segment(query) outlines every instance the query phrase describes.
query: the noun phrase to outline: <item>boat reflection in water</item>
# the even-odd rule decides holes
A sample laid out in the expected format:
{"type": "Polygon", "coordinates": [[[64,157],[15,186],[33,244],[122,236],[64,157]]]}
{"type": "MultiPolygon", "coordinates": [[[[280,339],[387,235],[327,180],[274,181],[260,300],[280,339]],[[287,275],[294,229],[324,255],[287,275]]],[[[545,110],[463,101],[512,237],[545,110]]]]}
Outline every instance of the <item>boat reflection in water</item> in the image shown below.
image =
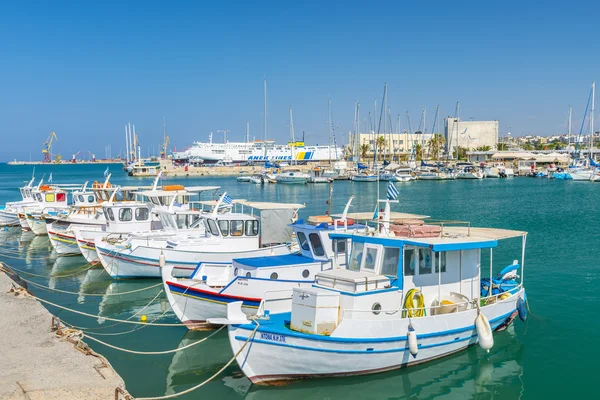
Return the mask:
{"type": "Polygon", "coordinates": [[[84,279],[88,265],[86,260],[81,256],[75,256],[71,257],[57,257],[52,265],[49,275],[48,287],[52,289],[66,289],[79,287],[84,279]]]}
{"type": "MultiPolygon", "coordinates": [[[[280,386],[266,386],[252,385],[242,373],[224,377],[221,382],[249,400],[275,399],[328,398],[348,399],[352,398],[439,399],[493,398],[517,398],[524,390],[522,382],[524,355],[524,347],[517,338],[512,324],[503,332],[495,335],[496,344],[486,356],[484,350],[474,346],[466,351],[420,366],[368,376],[345,378],[342,386],[339,379],[317,379],[295,382],[288,382],[280,386]]],[[[198,369],[202,368],[198,359],[208,359],[200,356],[204,344],[200,344],[193,368],[198,369]]],[[[186,376],[184,362],[177,362],[178,376],[186,376]]],[[[213,364],[205,362],[204,368],[210,368],[213,364]]],[[[193,372],[188,372],[189,380],[194,376],[193,372]]],[[[197,384],[203,379],[196,379],[197,384]]],[[[221,361],[221,366],[227,361],[221,361]]]]}
{"type": "MultiPolygon", "coordinates": [[[[185,350],[174,353],[172,360],[168,368],[166,382],[166,390],[165,395],[169,395],[183,391],[207,379],[224,365],[228,361],[230,349],[226,328],[208,339],[204,342],[185,350]]],[[[190,330],[183,337],[177,346],[178,348],[189,345],[202,339],[216,332],[213,331],[198,331],[190,330]]],[[[234,366],[227,369],[224,373],[229,375],[235,372],[238,368],[234,366]]],[[[250,385],[250,381],[241,373],[241,377],[250,385]]],[[[213,388],[218,385],[216,380],[213,384],[213,388]]],[[[215,397],[214,394],[210,397],[215,397]]]]}

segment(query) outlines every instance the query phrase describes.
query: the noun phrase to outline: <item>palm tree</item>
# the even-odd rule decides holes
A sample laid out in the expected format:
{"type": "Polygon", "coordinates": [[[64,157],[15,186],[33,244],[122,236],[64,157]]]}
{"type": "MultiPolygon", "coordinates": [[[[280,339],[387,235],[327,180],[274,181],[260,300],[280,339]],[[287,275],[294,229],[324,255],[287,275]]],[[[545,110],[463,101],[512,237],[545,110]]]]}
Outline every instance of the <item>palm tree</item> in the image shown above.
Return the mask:
{"type": "Polygon", "coordinates": [[[434,134],[430,140],[429,141],[430,153],[432,158],[434,159],[438,159],[441,152],[445,144],[445,139],[443,135],[441,134],[434,134]]]}
{"type": "Polygon", "coordinates": [[[534,150],[534,146],[530,143],[526,143],[522,146],[523,148],[523,150],[529,151],[534,150]]]}
{"type": "Polygon", "coordinates": [[[415,152],[415,157],[417,161],[418,161],[422,159],[422,145],[420,144],[416,144],[414,148],[415,152]]]}
{"type": "Polygon", "coordinates": [[[364,161],[365,158],[366,160],[367,154],[370,150],[370,145],[366,143],[360,145],[360,153],[361,157],[364,161]]]}
{"type": "Polygon", "coordinates": [[[497,146],[497,150],[500,151],[505,151],[509,148],[508,147],[507,143],[498,143],[497,146]]]}
{"type": "Polygon", "coordinates": [[[377,149],[380,156],[382,155],[382,151],[385,147],[386,145],[386,141],[384,137],[385,136],[379,136],[378,138],[377,136],[376,142],[375,144],[377,149]]]}
{"type": "Polygon", "coordinates": [[[478,151],[482,151],[486,152],[491,150],[491,147],[487,145],[482,145],[484,146],[480,146],[475,149],[478,151]]]}
{"type": "Polygon", "coordinates": [[[350,145],[346,145],[345,147],[344,145],[344,159],[348,160],[350,158],[353,156],[352,148],[350,145]]]}
{"type": "MultiPolygon", "coordinates": [[[[468,149],[464,147],[459,146],[458,149],[458,158],[459,160],[463,160],[467,159],[467,153],[468,149]]],[[[456,150],[454,150],[453,153],[453,157],[456,158],[456,150]]]]}

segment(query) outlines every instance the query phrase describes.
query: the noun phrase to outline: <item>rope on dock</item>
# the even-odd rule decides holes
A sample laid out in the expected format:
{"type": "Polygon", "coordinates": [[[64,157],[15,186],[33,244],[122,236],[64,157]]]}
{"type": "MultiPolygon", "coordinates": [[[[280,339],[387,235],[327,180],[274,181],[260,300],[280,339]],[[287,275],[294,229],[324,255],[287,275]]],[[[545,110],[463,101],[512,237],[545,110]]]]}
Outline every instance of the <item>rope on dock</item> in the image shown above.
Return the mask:
{"type": "Polygon", "coordinates": [[[137,398],[137,400],[162,400],[174,398],[189,393],[198,389],[206,384],[210,382],[219,375],[236,360],[237,356],[242,352],[247,345],[254,337],[260,325],[255,319],[257,325],[250,335],[246,341],[228,362],[214,374],[206,380],[195,386],[181,392],[163,396],[153,397],[137,398]]]}

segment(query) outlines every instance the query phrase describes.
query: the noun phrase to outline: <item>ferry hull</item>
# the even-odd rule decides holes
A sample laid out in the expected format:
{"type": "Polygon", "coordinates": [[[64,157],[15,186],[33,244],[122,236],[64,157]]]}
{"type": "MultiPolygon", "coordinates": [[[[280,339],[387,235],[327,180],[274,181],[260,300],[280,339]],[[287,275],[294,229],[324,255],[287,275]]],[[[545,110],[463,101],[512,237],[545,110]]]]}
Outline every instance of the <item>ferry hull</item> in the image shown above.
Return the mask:
{"type": "MultiPolygon", "coordinates": [[[[394,338],[351,339],[332,336],[311,335],[292,331],[276,323],[272,329],[270,324],[262,324],[253,336],[254,325],[230,325],[228,334],[233,353],[241,351],[236,360],[244,373],[252,382],[257,384],[274,381],[297,379],[359,375],[364,375],[417,365],[456,353],[478,343],[478,337],[474,323],[478,311],[474,309],[463,313],[453,314],[450,318],[454,317],[458,320],[448,324],[440,323],[436,329],[429,330],[425,329],[426,324],[420,324],[420,318],[413,318],[411,321],[417,333],[419,348],[417,355],[413,357],[410,353],[408,339],[405,335],[394,338]],[[245,342],[249,343],[241,350],[245,342]]],[[[515,294],[514,299],[509,299],[495,305],[482,308],[482,312],[487,316],[493,330],[501,329],[511,322],[517,314],[516,303],[519,296],[515,294]]],[[[405,326],[404,332],[408,331],[409,318],[394,321],[405,326]]]]}

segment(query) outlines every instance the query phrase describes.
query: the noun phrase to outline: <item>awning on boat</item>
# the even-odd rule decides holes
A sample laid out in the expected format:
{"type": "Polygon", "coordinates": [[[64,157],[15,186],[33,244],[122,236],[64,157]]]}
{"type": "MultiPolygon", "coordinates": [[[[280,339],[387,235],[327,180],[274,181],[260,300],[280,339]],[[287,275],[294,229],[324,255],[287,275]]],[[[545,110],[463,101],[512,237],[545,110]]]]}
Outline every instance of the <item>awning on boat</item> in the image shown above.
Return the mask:
{"type": "Polygon", "coordinates": [[[463,227],[443,227],[442,232],[444,236],[470,236],[484,239],[497,240],[526,236],[528,232],[513,230],[492,228],[470,227],[461,226],[463,227]]]}
{"type": "MultiPolygon", "coordinates": [[[[425,215],[412,214],[408,213],[396,212],[392,211],[390,214],[391,221],[398,220],[403,220],[418,219],[418,220],[430,218],[429,216],[425,215]]],[[[373,220],[373,212],[356,212],[354,213],[348,213],[346,216],[351,219],[357,220],[361,220],[366,221],[373,220]]],[[[344,214],[334,214],[333,217],[341,218],[344,214]]],[[[380,216],[383,216],[383,213],[380,213],[380,216]]]]}
{"type": "Polygon", "coordinates": [[[255,202],[244,200],[238,200],[237,202],[240,204],[252,207],[261,211],[264,210],[281,210],[288,209],[295,210],[300,209],[305,207],[305,204],[293,203],[287,203],[265,202],[255,202]]]}

